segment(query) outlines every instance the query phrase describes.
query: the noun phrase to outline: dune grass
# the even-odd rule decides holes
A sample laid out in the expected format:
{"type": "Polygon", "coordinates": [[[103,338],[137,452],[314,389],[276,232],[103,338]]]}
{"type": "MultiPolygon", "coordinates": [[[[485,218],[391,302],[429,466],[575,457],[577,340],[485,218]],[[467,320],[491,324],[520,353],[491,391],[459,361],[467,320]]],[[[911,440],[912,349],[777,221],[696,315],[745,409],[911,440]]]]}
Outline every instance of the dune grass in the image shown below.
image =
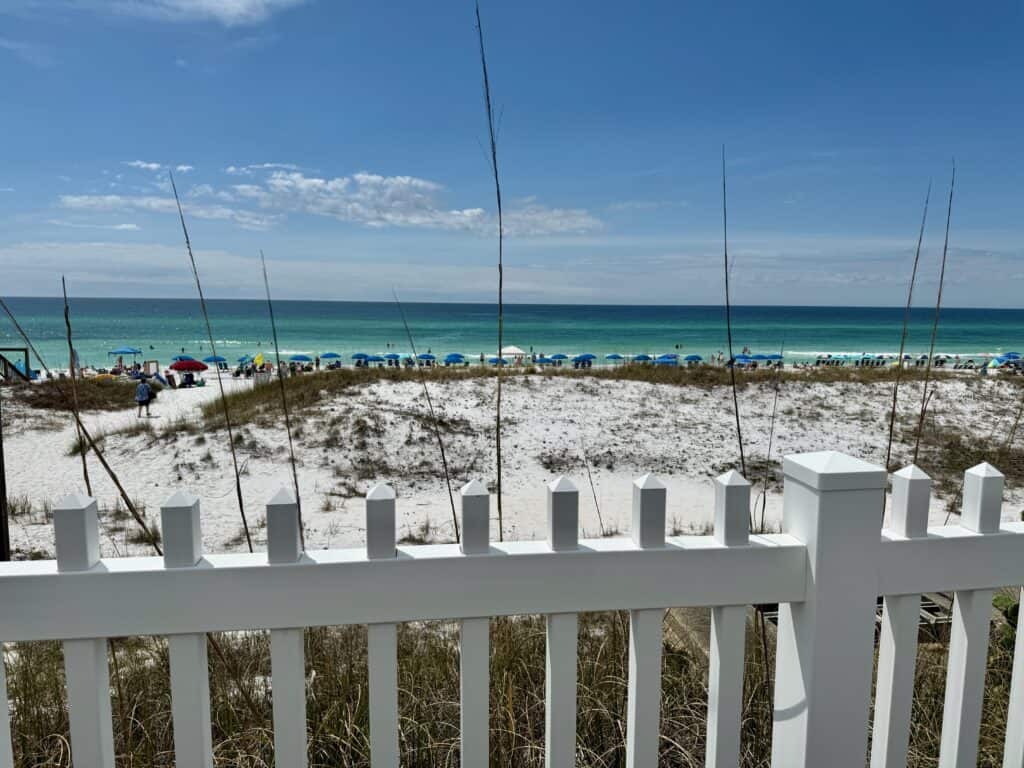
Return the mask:
{"type": "MultiPolygon", "coordinates": [[[[136,408],[135,396],[136,382],[125,380],[78,379],[77,384],[77,393],[80,411],[115,411],[136,408]]],[[[9,388],[11,395],[18,401],[32,408],[72,413],[71,393],[69,384],[48,380],[27,386],[15,386],[9,388]]],[[[150,385],[154,392],[159,393],[161,389],[160,385],[150,380],[150,385]]]]}

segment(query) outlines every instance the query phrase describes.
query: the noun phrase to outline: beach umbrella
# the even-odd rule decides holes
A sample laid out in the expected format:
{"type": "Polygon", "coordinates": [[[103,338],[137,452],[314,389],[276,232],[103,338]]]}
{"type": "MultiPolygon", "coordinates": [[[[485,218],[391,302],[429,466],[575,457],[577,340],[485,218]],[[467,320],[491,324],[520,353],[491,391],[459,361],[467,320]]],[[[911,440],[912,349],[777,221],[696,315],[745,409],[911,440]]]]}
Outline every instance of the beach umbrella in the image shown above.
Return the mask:
{"type": "Polygon", "coordinates": [[[538,357],[536,361],[537,365],[551,365],[555,362],[551,358],[543,356],[538,357]]]}
{"type": "Polygon", "coordinates": [[[402,356],[397,353],[387,353],[382,356],[387,360],[399,360],[402,356]]]}
{"type": "Polygon", "coordinates": [[[333,352],[327,352],[320,356],[322,360],[327,359],[338,359],[342,356],[337,353],[333,352]]]}
{"type": "Polygon", "coordinates": [[[748,362],[753,359],[749,356],[744,354],[734,355],[734,360],[741,362],[748,362]]]}
{"type": "Polygon", "coordinates": [[[645,354],[639,354],[632,357],[633,361],[644,362],[648,362],[653,360],[652,356],[645,354]]]}
{"type": "Polygon", "coordinates": [[[381,362],[385,362],[385,357],[377,355],[372,355],[365,358],[366,362],[373,362],[377,363],[381,362]]]}
{"type": "Polygon", "coordinates": [[[351,356],[351,359],[356,360],[366,360],[371,356],[361,352],[357,352],[351,356]]]}
{"type": "Polygon", "coordinates": [[[616,361],[624,359],[623,355],[616,353],[612,353],[605,355],[605,360],[611,360],[616,361]]]}
{"type": "Polygon", "coordinates": [[[303,354],[295,354],[288,359],[293,362],[312,362],[312,358],[307,355],[303,354]]]}
{"type": "Polygon", "coordinates": [[[552,355],[551,354],[550,359],[553,360],[565,360],[569,359],[568,355],[561,353],[556,353],[552,355]]]}
{"type": "Polygon", "coordinates": [[[238,363],[243,364],[251,361],[252,357],[246,354],[241,356],[237,360],[238,363]]]}
{"type": "Polygon", "coordinates": [[[498,365],[498,364],[503,365],[508,365],[508,360],[504,358],[500,358],[500,359],[496,356],[492,356],[488,358],[488,363],[498,365]]]}
{"type": "Polygon", "coordinates": [[[203,362],[208,363],[220,363],[227,362],[227,359],[221,356],[217,355],[212,355],[203,359],[203,362]]]}
{"type": "Polygon", "coordinates": [[[501,349],[502,355],[523,356],[527,353],[517,346],[511,345],[512,346],[507,346],[501,349]]]}
{"type": "Polygon", "coordinates": [[[142,350],[140,349],[128,346],[124,346],[113,350],[108,353],[110,355],[137,355],[142,354],[142,350]]]}
{"type": "Polygon", "coordinates": [[[189,361],[194,360],[194,358],[188,355],[183,354],[181,355],[176,355],[171,358],[172,362],[189,361]]]}
{"type": "Polygon", "coordinates": [[[783,355],[778,353],[767,354],[766,357],[767,360],[775,361],[784,360],[783,355]]]}
{"type": "Polygon", "coordinates": [[[1003,354],[1000,356],[1008,360],[1014,360],[1021,359],[1021,355],[1016,352],[1008,352],[1003,354]]]}
{"type": "Polygon", "coordinates": [[[655,365],[670,366],[678,366],[678,360],[674,358],[664,357],[660,357],[654,360],[655,365]]]}
{"type": "Polygon", "coordinates": [[[703,358],[699,355],[695,354],[690,354],[683,359],[687,362],[701,362],[703,358]]]}
{"type": "Polygon", "coordinates": [[[208,366],[202,362],[191,359],[183,359],[175,362],[170,365],[170,369],[181,372],[199,372],[207,370],[208,366]]]}
{"type": "Polygon", "coordinates": [[[459,353],[450,353],[444,358],[444,362],[449,363],[460,363],[465,362],[465,356],[459,353]]]}
{"type": "Polygon", "coordinates": [[[753,360],[764,361],[769,359],[767,355],[758,353],[760,354],[755,354],[750,358],[753,360]]]}
{"type": "Polygon", "coordinates": [[[663,353],[658,356],[659,359],[678,359],[679,355],[676,353],[663,353]]]}
{"type": "Polygon", "coordinates": [[[573,358],[573,360],[578,360],[582,361],[593,360],[597,358],[596,354],[588,353],[582,353],[573,358]]]}
{"type": "Polygon", "coordinates": [[[425,361],[436,361],[436,356],[430,353],[422,353],[417,355],[417,359],[425,361]]]}

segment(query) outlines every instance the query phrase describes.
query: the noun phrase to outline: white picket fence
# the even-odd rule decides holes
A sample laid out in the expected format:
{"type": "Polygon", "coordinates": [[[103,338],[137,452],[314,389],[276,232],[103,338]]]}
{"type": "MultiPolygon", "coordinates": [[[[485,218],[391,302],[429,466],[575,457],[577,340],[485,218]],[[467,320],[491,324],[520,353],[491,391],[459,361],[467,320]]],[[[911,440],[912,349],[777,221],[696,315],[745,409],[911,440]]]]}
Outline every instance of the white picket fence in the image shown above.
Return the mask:
{"type": "MultiPolygon", "coordinates": [[[[63,640],[73,757],[77,768],[111,768],[114,764],[107,637],[162,634],[168,637],[176,763],[182,768],[212,766],[206,632],[222,630],[270,629],[274,740],[277,766],[305,767],[307,740],[303,646],[304,626],[368,624],[371,759],[373,766],[399,766],[396,621],[461,619],[461,759],[464,766],[488,765],[490,615],[547,615],[546,763],[553,768],[575,766],[577,612],[630,610],[627,766],[654,768],[658,763],[663,613],[670,606],[712,607],[706,765],[730,768],[738,766],[746,605],[779,602],[772,765],[776,766],[858,768],[865,765],[877,595],[885,595],[870,765],[893,768],[906,763],[921,592],[955,591],[940,760],[942,768],[976,765],[993,588],[1024,584],[1024,523],[999,523],[1004,476],[987,464],[966,472],[960,525],[927,529],[930,479],[913,466],[893,475],[892,527],[880,530],[885,471],[836,452],[820,452],[786,457],[782,534],[747,535],[750,485],[734,471],[717,479],[714,536],[665,537],[666,488],[650,474],[634,483],[632,538],[578,541],[578,491],[565,477],[549,486],[547,541],[489,543],[490,498],[477,481],[462,489],[462,545],[395,547],[395,493],[381,484],[366,496],[367,549],[302,552],[294,497],[280,491],[267,506],[268,553],[204,555],[201,550],[199,500],[176,492],[161,509],[165,556],[100,560],[96,502],[83,496],[66,498],[54,512],[58,560],[10,563],[0,566],[0,638],[4,641],[63,640]]],[[[1018,633],[1003,768],[1024,768],[1024,614],[1018,633]]],[[[6,695],[0,698],[0,768],[13,766],[6,695]]]]}

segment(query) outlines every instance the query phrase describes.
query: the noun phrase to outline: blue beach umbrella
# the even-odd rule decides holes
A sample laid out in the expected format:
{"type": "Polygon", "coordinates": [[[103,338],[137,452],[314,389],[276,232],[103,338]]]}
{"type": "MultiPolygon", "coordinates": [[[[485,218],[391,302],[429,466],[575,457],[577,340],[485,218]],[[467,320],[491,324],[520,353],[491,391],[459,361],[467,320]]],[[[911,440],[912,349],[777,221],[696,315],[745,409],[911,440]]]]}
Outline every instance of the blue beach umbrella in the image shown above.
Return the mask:
{"type": "Polygon", "coordinates": [[[775,361],[784,360],[783,355],[778,353],[774,353],[765,356],[767,360],[775,361]]]}
{"type": "Polygon", "coordinates": [[[553,360],[565,360],[569,359],[568,355],[561,353],[556,353],[552,355],[551,354],[550,359],[553,360]]]}
{"type": "Polygon", "coordinates": [[[762,354],[754,354],[751,359],[759,361],[764,361],[769,359],[766,355],[762,354]]]}
{"type": "Polygon", "coordinates": [[[593,360],[597,358],[596,354],[590,353],[582,353],[573,358],[575,360],[587,361],[588,360],[593,360]]]}
{"type": "Polygon", "coordinates": [[[210,355],[212,356],[205,357],[202,362],[207,363],[220,363],[227,362],[227,359],[221,356],[217,355],[210,355]]]}
{"type": "Polygon", "coordinates": [[[424,361],[436,361],[436,356],[430,353],[422,353],[417,355],[417,359],[424,361]]]}
{"type": "Polygon", "coordinates": [[[678,366],[678,360],[674,358],[660,357],[654,360],[655,365],[666,366],[678,366]]]}
{"type": "Polygon", "coordinates": [[[695,354],[690,354],[683,359],[687,362],[702,362],[703,358],[699,355],[695,354]]]}
{"type": "Polygon", "coordinates": [[[663,353],[658,356],[658,359],[678,359],[679,355],[676,353],[663,353]]]}
{"type": "Polygon", "coordinates": [[[605,360],[611,360],[616,361],[624,359],[623,355],[616,353],[612,353],[605,355],[605,360]]]}
{"type": "Polygon", "coordinates": [[[645,354],[639,354],[632,357],[633,361],[642,362],[649,362],[653,360],[652,356],[645,354]]]}
{"type": "Polygon", "coordinates": [[[1008,360],[1014,360],[1021,359],[1021,355],[1016,352],[1006,352],[1000,356],[1008,360]]]}
{"type": "Polygon", "coordinates": [[[293,362],[312,362],[312,358],[307,355],[303,354],[297,354],[290,356],[289,360],[293,362]]]}
{"type": "Polygon", "coordinates": [[[488,358],[488,363],[497,365],[498,364],[503,366],[508,364],[508,360],[504,358],[500,358],[500,359],[496,356],[492,356],[488,358]]]}
{"type": "Polygon", "coordinates": [[[387,360],[399,360],[402,356],[397,353],[387,353],[382,356],[387,360]]]}
{"type": "Polygon", "coordinates": [[[552,365],[554,362],[554,360],[548,357],[542,356],[538,357],[535,364],[542,365],[552,365]]]}
{"type": "Polygon", "coordinates": [[[450,364],[457,363],[461,363],[465,362],[465,356],[459,353],[450,353],[444,358],[444,362],[450,364]]]}
{"type": "Polygon", "coordinates": [[[338,359],[342,356],[337,353],[333,352],[328,352],[321,355],[321,360],[330,359],[338,359]]]}
{"type": "Polygon", "coordinates": [[[351,359],[356,360],[366,360],[370,357],[367,353],[357,352],[351,356],[351,359]]]}
{"type": "Polygon", "coordinates": [[[250,355],[246,354],[238,358],[236,362],[243,364],[252,361],[253,358],[250,355]]]}
{"type": "Polygon", "coordinates": [[[372,355],[364,358],[367,362],[373,362],[377,363],[381,362],[385,362],[385,357],[377,355],[372,355]]]}

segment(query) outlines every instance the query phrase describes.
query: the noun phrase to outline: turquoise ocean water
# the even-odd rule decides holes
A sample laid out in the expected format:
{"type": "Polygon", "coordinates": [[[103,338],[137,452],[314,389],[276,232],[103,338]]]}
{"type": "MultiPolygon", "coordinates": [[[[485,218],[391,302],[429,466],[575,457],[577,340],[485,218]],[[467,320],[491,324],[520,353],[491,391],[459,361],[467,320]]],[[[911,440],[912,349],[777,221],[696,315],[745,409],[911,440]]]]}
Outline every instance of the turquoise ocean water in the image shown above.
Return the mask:
{"type": "MultiPolygon", "coordinates": [[[[506,305],[504,343],[546,353],[658,353],[679,351],[707,356],[726,348],[725,311],[719,306],[506,305]]],[[[897,351],[903,319],[903,308],[734,306],[733,311],[734,350],[738,353],[745,345],[755,352],[776,352],[784,348],[787,361],[813,359],[818,353],[876,353],[897,351]]],[[[168,363],[171,356],[182,351],[200,358],[210,353],[204,325],[196,299],[73,299],[71,309],[76,348],[83,363],[100,366],[109,362],[108,351],[125,344],[143,349],[145,358],[168,363]]],[[[409,344],[395,303],[277,301],[274,305],[282,354],[338,352],[347,359],[355,352],[409,351],[409,344]]],[[[408,303],[403,305],[419,352],[479,354],[496,352],[496,306],[484,304],[408,303]]],[[[1024,350],[1024,310],[950,308],[942,311],[936,352],[966,355],[1024,350]]],[[[273,348],[266,302],[253,300],[212,300],[208,302],[218,352],[231,359],[273,348]]],[[[66,367],[68,357],[60,298],[14,298],[7,301],[50,367],[66,367]]],[[[907,348],[912,353],[927,352],[934,309],[922,308],[914,310],[907,348]]],[[[0,316],[0,347],[21,346],[18,336],[5,316],[0,316]]]]}

